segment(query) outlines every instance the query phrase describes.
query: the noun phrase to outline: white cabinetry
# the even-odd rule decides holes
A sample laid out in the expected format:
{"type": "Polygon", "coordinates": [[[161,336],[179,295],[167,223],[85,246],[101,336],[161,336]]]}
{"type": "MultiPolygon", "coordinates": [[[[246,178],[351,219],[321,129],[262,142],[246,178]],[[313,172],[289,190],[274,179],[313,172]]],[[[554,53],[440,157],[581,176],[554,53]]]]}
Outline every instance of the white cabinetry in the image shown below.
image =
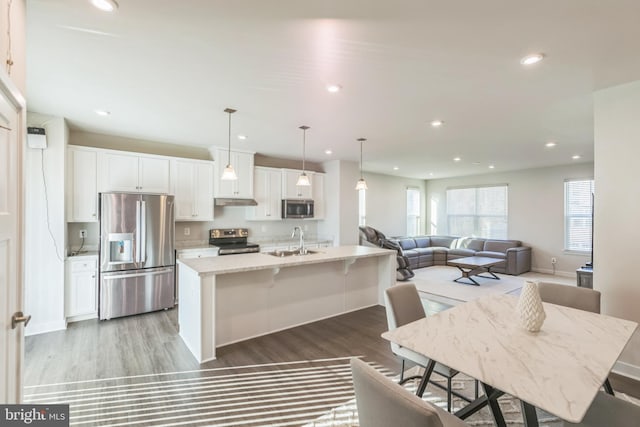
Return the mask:
{"type": "Polygon", "coordinates": [[[324,219],[325,215],[325,204],[324,187],[324,183],[325,173],[314,173],[313,177],[312,188],[312,198],[314,201],[314,219],[324,219]]]}
{"type": "Polygon", "coordinates": [[[296,185],[298,178],[302,171],[298,170],[282,169],[282,199],[312,199],[312,192],[314,173],[306,171],[307,176],[308,175],[311,186],[298,186],[296,185]]]}
{"type": "Polygon", "coordinates": [[[73,146],[69,146],[68,151],[68,174],[67,219],[68,222],[97,222],[97,152],[93,149],[87,149],[73,146]]]}
{"type": "Polygon", "coordinates": [[[212,221],[214,217],[213,200],[214,163],[210,161],[203,161],[183,159],[173,159],[172,164],[171,176],[173,182],[172,186],[175,197],[175,219],[178,221],[212,221]]]}
{"type": "Polygon", "coordinates": [[[98,187],[100,191],[113,191],[159,193],[170,193],[170,162],[169,158],[157,156],[144,156],[126,153],[100,152],[98,156],[98,187]]]}
{"type": "Polygon", "coordinates": [[[89,255],[85,256],[78,256],[67,259],[66,264],[65,312],[68,321],[75,321],[88,319],[97,317],[98,306],[97,295],[97,263],[98,259],[97,255],[89,255]]]}
{"type": "Polygon", "coordinates": [[[254,207],[247,208],[246,215],[247,220],[281,220],[281,186],[282,174],[280,169],[269,168],[265,167],[255,167],[254,172],[254,197],[258,205],[254,207]]]}
{"type": "Polygon", "coordinates": [[[254,198],[253,184],[254,164],[254,154],[249,152],[230,151],[230,161],[228,150],[216,147],[212,149],[215,163],[214,196],[218,198],[254,198]],[[237,180],[221,180],[222,173],[224,169],[229,162],[233,167],[237,176],[237,180]]]}

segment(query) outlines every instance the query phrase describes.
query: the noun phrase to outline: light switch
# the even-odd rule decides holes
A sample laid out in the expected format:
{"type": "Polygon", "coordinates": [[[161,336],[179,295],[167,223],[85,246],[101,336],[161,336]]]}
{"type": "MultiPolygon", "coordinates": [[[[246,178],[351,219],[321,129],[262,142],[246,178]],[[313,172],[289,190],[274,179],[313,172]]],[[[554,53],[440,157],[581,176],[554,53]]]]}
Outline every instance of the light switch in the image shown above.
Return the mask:
{"type": "Polygon", "coordinates": [[[184,234],[185,236],[189,236],[190,234],[190,227],[185,227],[184,230],[184,234]]]}

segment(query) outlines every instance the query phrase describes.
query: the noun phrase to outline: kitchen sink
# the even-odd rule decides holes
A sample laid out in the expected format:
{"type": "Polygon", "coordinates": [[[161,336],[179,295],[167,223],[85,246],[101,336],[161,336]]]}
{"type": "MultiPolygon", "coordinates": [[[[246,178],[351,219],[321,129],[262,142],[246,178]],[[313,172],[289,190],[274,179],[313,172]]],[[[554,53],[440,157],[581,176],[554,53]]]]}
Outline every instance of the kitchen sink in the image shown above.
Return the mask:
{"type": "Polygon", "coordinates": [[[265,252],[265,254],[277,257],[301,256],[309,255],[313,254],[320,253],[319,251],[309,250],[308,249],[306,254],[301,254],[299,250],[297,249],[295,250],[278,250],[267,252],[265,252]]]}

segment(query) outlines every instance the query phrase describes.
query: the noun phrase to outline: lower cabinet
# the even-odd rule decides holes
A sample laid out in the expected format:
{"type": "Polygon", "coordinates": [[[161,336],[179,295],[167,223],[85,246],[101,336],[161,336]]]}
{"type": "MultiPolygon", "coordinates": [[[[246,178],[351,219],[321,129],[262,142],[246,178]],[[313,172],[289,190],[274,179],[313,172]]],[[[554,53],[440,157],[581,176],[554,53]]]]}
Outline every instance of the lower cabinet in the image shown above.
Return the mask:
{"type": "Polygon", "coordinates": [[[97,318],[98,311],[97,288],[97,265],[98,259],[97,255],[88,255],[86,256],[77,256],[67,259],[65,267],[66,274],[65,295],[65,314],[68,322],[97,318]]]}

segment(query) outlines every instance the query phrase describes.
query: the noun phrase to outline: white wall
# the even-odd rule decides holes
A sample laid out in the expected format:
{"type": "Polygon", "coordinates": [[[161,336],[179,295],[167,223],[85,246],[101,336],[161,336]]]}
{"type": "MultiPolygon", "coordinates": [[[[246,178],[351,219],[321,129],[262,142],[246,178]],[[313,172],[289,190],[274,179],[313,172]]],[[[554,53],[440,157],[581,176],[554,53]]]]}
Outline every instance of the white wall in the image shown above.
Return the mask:
{"type": "Polygon", "coordinates": [[[44,150],[27,148],[25,155],[25,312],[32,315],[32,320],[25,332],[28,335],[62,329],[66,328],[64,312],[64,263],[66,243],[64,190],[65,176],[65,157],[68,129],[64,119],[31,113],[27,113],[28,126],[45,127],[48,147],[44,150]],[[44,179],[43,176],[42,161],[44,165],[44,179]],[[45,181],[47,193],[45,198],[45,181]]]}
{"type": "Polygon", "coordinates": [[[26,35],[26,0],[13,0],[9,17],[8,11],[9,0],[0,0],[0,61],[2,72],[6,72],[7,49],[9,42],[6,29],[9,28],[9,18],[11,23],[11,55],[13,62],[9,76],[11,81],[15,84],[22,94],[26,97],[26,49],[25,45],[26,35]]]}
{"type": "Polygon", "coordinates": [[[557,258],[556,274],[575,277],[575,270],[589,261],[590,255],[577,255],[564,252],[564,183],[565,179],[593,178],[593,163],[544,168],[435,180],[428,180],[427,185],[427,215],[428,221],[427,230],[428,234],[448,234],[446,211],[446,188],[465,186],[501,184],[508,184],[508,238],[522,241],[524,245],[532,246],[532,267],[535,271],[553,273],[553,267],[550,261],[552,256],[557,258]]]}
{"type": "MultiPolygon", "coordinates": [[[[640,239],[640,188],[638,184],[638,159],[640,155],[640,80],[632,83],[596,92],[594,100],[595,152],[595,182],[594,287],[602,292],[602,312],[613,316],[640,322],[640,281],[634,273],[640,239]]],[[[620,359],[626,371],[640,379],[640,332],[636,331],[634,337],[620,359]]]]}
{"type": "Polygon", "coordinates": [[[422,234],[426,234],[425,222],[425,191],[426,185],[424,180],[420,180],[373,173],[364,173],[368,186],[366,197],[366,225],[376,228],[387,236],[406,236],[406,187],[415,187],[421,190],[421,204],[422,234]]]}
{"type": "Polygon", "coordinates": [[[358,194],[355,190],[355,185],[359,177],[359,165],[354,162],[336,160],[323,163],[323,167],[326,173],[325,178],[325,197],[326,203],[325,220],[318,223],[318,234],[322,236],[333,237],[335,245],[351,245],[358,244],[359,235],[358,230],[358,194]]]}

